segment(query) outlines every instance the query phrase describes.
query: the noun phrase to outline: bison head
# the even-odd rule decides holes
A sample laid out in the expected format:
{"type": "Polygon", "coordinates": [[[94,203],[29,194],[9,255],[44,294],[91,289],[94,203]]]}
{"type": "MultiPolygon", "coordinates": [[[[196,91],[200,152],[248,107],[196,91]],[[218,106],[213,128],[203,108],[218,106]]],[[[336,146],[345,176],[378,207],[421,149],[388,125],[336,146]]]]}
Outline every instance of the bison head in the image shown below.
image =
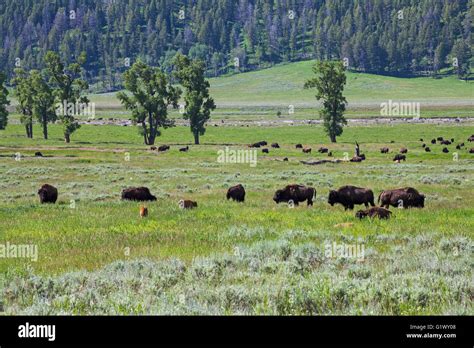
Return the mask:
{"type": "Polygon", "coordinates": [[[282,200],[282,196],[281,198],[283,191],[284,190],[277,190],[274,195],[273,200],[277,203],[281,202],[282,200]]]}
{"type": "Polygon", "coordinates": [[[356,212],[355,217],[361,219],[367,216],[367,213],[365,211],[361,210],[360,210],[356,212]]]}
{"type": "Polygon", "coordinates": [[[46,190],[42,188],[40,190],[39,188],[38,194],[40,198],[41,203],[42,202],[46,200],[47,200],[48,195],[47,190],[46,190]]]}
{"type": "Polygon", "coordinates": [[[420,193],[419,197],[416,198],[415,202],[415,206],[419,207],[424,208],[425,195],[421,194],[420,193]]]}
{"type": "Polygon", "coordinates": [[[336,203],[338,202],[338,192],[334,190],[331,190],[329,193],[328,199],[328,203],[332,206],[336,203]]]}

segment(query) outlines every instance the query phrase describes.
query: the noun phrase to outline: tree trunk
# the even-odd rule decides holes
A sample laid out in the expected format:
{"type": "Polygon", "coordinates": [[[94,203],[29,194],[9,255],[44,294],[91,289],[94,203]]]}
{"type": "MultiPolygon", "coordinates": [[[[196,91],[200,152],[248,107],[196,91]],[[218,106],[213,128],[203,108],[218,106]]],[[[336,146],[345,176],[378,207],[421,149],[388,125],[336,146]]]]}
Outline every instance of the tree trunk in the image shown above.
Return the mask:
{"type": "Polygon", "coordinates": [[[43,126],[43,135],[45,140],[49,139],[48,138],[47,121],[46,117],[43,117],[43,122],[42,120],[43,126]]]}
{"type": "Polygon", "coordinates": [[[65,133],[64,136],[65,143],[70,143],[70,135],[69,133],[65,133]]]}
{"type": "Polygon", "coordinates": [[[336,143],[336,136],[332,134],[330,135],[330,139],[332,143],[336,143]]]}
{"type": "Polygon", "coordinates": [[[194,132],[194,139],[195,145],[199,145],[199,132],[194,132]]]}

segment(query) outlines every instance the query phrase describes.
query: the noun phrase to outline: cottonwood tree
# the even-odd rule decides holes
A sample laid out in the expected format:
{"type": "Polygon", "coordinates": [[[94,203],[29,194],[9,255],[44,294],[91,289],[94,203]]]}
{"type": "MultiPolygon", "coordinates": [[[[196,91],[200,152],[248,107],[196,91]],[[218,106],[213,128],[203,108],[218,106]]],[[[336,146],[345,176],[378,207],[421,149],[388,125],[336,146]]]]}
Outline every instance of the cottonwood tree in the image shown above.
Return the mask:
{"type": "Polygon", "coordinates": [[[6,80],[6,75],[1,72],[0,73],[0,130],[2,130],[6,128],[8,121],[8,111],[5,107],[10,104],[8,100],[8,95],[9,93],[4,84],[6,80]]]}
{"type": "Polygon", "coordinates": [[[63,106],[58,116],[63,125],[64,139],[66,143],[69,143],[71,134],[81,127],[75,118],[75,110],[78,103],[85,105],[89,105],[89,99],[82,93],[88,89],[88,84],[85,80],[81,79],[82,65],[86,62],[86,57],[84,52],[79,56],[76,62],[70,64],[66,67],[56,52],[48,51],[45,57],[47,72],[50,77],[50,82],[54,87],[53,92],[56,98],[56,102],[60,102],[63,106]]]}
{"type": "Polygon", "coordinates": [[[16,96],[18,104],[17,107],[17,111],[21,114],[20,118],[20,122],[25,126],[26,134],[28,138],[33,138],[33,97],[34,93],[31,87],[31,81],[29,75],[24,69],[18,68],[15,71],[15,76],[12,80],[12,84],[14,85],[14,95],[16,96]]]}
{"type": "Polygon", "coordinates": [[[33,91],[33,116],[41,123],[43,131],[43,135],[44,139],[48,139],[48,122],[54,122],[57,118],[55,107],[55,98],[52,90],[41,74],[39,70],[31,70],[29,78],[31,84],[31,88],[33,91]]]}
{"type": "Polygon", "coordinates": [[[177,54],[174,60],[174,75],[185,89],[186,93],[184,98],[185,104],[184,118],[190,121],[190,127],[193,134],[195,144],[199,144],[199,136],[204,135],[206,130],[205,125],[209,119],[211,111],[216,108],[213,98],[210,97],[209,92],[210,83],[204,78],[205,68],[204,62],[197,60],[192,60],[181,54],[177,54]]]}
{"type": "Polygon", "coordinates": [[[323,108],[319,111],[320,115],[323,119],[325,132],[329,135],[331,142],[336,142],[336,137],[342,134],[344,125],[348,123],[343,115],[346,108],[347,100],[342,94],[346,83],[345,67],[341,61],[334,62],[332,61],[318,61],[313,67],[313,72],[318,76],[305,82],[304,88],[316,88],[316,100],[322,100],[323,108]]]}
{"type": "Polygon", "coordinates": [[[177,109],[179,99],[182,91],[177,87],[172,86],[166,74],[158,68],[149,66],[141,61],[137,61],[131,68],[124,73],[124,86],[131,93],[120,92],[116,94],[118,98],[127,110],[131,110],[134,123],[141,124],[141,131],[146,145],[153,145],[157,136],[161,135],[160,128],[167,128],[173,126],[174,122],[168,119],[168,107],[171,106],[177,109]]]}

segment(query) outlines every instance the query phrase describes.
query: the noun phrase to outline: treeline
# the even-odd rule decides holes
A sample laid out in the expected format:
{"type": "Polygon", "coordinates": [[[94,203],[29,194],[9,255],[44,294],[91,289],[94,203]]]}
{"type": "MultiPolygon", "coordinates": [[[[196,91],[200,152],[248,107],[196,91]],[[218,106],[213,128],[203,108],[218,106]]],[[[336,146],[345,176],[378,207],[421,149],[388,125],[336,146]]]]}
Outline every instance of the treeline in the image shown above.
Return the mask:
{"type": "Polygon", "coordinates": [[[0,66],[11,79],[15,68],[40,69],[44,67],[44,56],[48,50],[56,51],[67,64],[77,59],[82,51],[86,52],[87,61],[83,78],[99,90],[113,90],[122,87],[122,73],[138,60],[170,72],[171,62],[177,51],[205,62],[207,76],[214,76],[234,71],[244,71],[268,66],[281,62],[308,59],[344,59],[349,69],[386,74],[436,74],[444,68],[451,67],[463,78],[469,73],[472,2],[465,0],[201,0],[17,0],[0,3],[0,66]]]}

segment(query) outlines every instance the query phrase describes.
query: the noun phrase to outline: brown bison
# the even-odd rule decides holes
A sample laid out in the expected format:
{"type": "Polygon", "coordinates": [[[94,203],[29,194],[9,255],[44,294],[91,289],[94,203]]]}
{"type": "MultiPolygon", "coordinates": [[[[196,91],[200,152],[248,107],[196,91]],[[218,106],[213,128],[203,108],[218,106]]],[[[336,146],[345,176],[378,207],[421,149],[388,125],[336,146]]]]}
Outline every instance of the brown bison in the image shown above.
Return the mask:
{"type": "Polygon", "coordinates": [[[150,149],[152,151],[156,151],[157,149],[157,147],[155,146],[151,146],[150,149]]]}
{"type": "Polygon", "coordinates": [[[469,151],[470,154],[473,154],[474,152],[474,148],[471,148],[469,151]]]}
{"type": "Polygon", "coordinates": [[[355,156],[351,158],[350,161],[351,162],[362,162],[364,159],[363,158],[358,156],[355,156]]]}
{"type": "Polygon", "coordinates": [[[273,148],[280,148],[279,144],[277,143],[272,143],[271,146],[273,148]]]}
{"type": "Polygon", "coordinates": [[[182,209],[192,209],[197,207],[197,202],[189,200],[180,200],[178,203],[179,207],[182,209]]]}
{"type": "Polygon", "coordinates": [[[393,159],[393,161],[395,161],[400,162],[401,160],[406,161],[406,157],[405,155],[397,154],[396,154],[393,159]]]}
{"type": "Polygon", "coordinates": [[[431,142],[431,144],[436,144],[436,139],[432,139],[431,142]]]}
{"type": "Polygon", "coordinates": [[[468,142],[473,142],[474,140],[474,135],[472,135],[468,138],[468,142]]]}
{"type": "Polygon", "coordinates": [[[38,190],[38,194],[40,199],[40,203],[56,203],[58,196],[58,190],[54,186],[47,184],[45,184],[41,186],[42,187],[38,190]]]}
{"type": "Polygon", "coordinates": [[[262,153],[267,153],[268,154],[269,153],[269,149],[268,148],[264,148],[263,150],[262,148],[262,153]]]}
{"type": "Polygon", "coordinates": [[[44,157],[42,153],[38,151],[39,152],[35,152],[35,157],[44,157]]]}
{"type": "Polygon", "coordinates": [[[156,201],[157,199],[156,197],[152,195],[147,187],[130,187],[132,188],[127,188],[122,191],[122,197],[121,195],[122,200],[141,201],[156,201]]]}
{"type": "Polygon", "coordinates": [[[445,146],[442,150],[443,153],[449,153],[449,149],[446,147],[445,146]]]}
{"type": "Polygon", "coordinates": [[[431,149],[429,147],[425,147],[425,152],[431,152],[431,149]]]}
{"type": "Polygon", "coordinates": [[[404,188],[395,189],[391,190],[386,190],[381,192],[378,198],[378,202],[380,202],[380,206],[388,209],[390,205],[402,208],[417,207],[424,208],[425,195],[421,194],[415,189],[411,187],[406,187],[404,188]]]}
{"type": "Polygon", "coordinates": [[[227,200],[232,199],[234,201],[240,202],[244,202],[246,193],[244,188],[243,185],[239,184],[234,186],[233,186],[228,189],[227,194],[226,196],[227,200]]]}
{"type": "Polygon", "coordinates": [[[304,148],[302,149],[303,153],[311,153],[311,150],[313,149],[309,148],[304,148]]]}
{"type": "Polygon", "coordinates": [[[408,149],[404,147],[403,146],[400,150],[401,155],[402,154],[406,154],[408,151],[408,149]]]}
{"type": "Polygon", "coordinates": [[[187,152],[189,150],[189,146],[185,146],[187,147],[180,148],[179,151],[182,152],[187,152]]]}
{"type": "Polygon", "coordinates": [[[140,206],[140,217],[142,217],[143,218],[148,216],[148,208],[144,206],[140,206]]]}
{"type": "Polygon", "coordinates": [[[161,152],[168,151],[170,148],[171,147],[167,145],[163,145],[158,147],[158,151],[161,152]]]}
{"type": "Polygon", "coordinates": [[[307,187],[303,185],[288,185],[282,190],[277,190],[274,195],[273,199],[277,204],[281,202],[287,202],[292,201],[295,205],[299,205],[300,202],[307,200],[307,206],[313,205],[313,200],[316,196],[316,190],[311,187],[307,187]]]}
{"type": "Polygon", "coordinates": [[[338,203],[344,206],[345,210],[351,209],[352,210],[356,204],[363,204],[367,207],[370,205],[375,207],[374,199],[374,195],[372,190],[364,188],[357,187],[350,185],[345,186],[341,187],[337,190],[330,190],[328,198],[328,203],[332,206],[338,203]]]}
{"type": "Polygon", "coordinates": [[[440,142],[440,144],[445,145],[451,145],[451,141],[447,140],[444,140],[440,142]]]}
{"type": "Polygon", "coordinates": [[[324,147],[320,147],[318,150],[319,153],[328,153],[329,151],[329,149],[324,147]]]}
{"type": "Polygon", "coordinates": [[[389,152],[389,148],[388,147],[384,147],[380,149],[380,152],[384,154],[384,153],[388,153],[389,152]]]}
{"type": "Polygon", "coordinates": [[[301,148],[302,150],[303,146],[302,144],[296,144],[295,147],[297,149],[301,148]]]}
{"type": "Polygon", "coordinates": [[[444,138],[442,137],[437,137],[437,141],[441,141],[440,142],[444,140],[444,138]]]}
{"type": "Polygon", "coordinates": [[[380,207],[372,207],[365,210],[360,210],[356,212],[355,217],[362,219],[366,217],[372,218],[371,219],[376,217],[380,219],[389,219],[392,212],[387,209],[380,207]]]}

